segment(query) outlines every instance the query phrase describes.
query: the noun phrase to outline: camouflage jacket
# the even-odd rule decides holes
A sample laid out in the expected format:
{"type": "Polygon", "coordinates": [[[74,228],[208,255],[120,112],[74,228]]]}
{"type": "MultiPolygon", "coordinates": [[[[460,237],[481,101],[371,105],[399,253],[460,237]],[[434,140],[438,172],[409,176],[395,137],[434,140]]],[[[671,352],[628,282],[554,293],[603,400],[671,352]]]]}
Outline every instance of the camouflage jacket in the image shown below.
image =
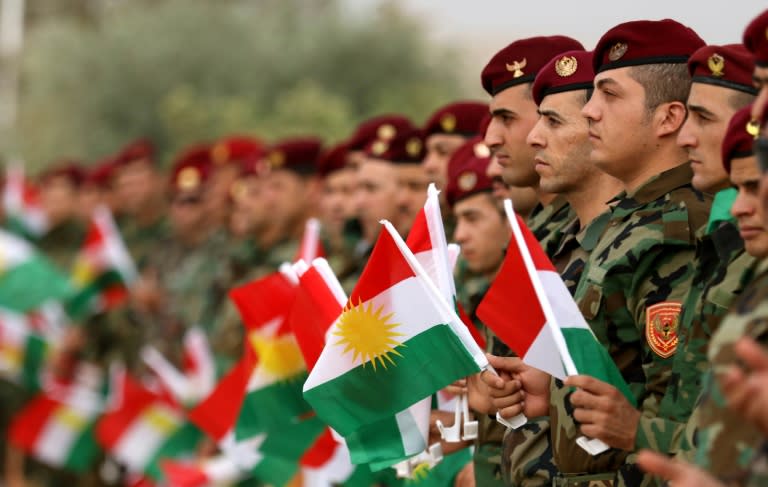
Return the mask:
{"type": "Polygon", "coordinates": [[[607,211],[594,218],[586,227],[581,228],[579,219],[575,218],[564,228],[559,247],[550,256],[553,264],[565,283],[572,295],[574,294],[589,256],[596,246],[609,221],[611,213],[607,211]]]}
{"type": "Polygon", "coordinates": [[[763,442],[759,450],[750,463],[748,477],[744,484],[748,487],[760,487],[768,485],[768,442],[763,442]]]}
{"type": "Polygon", "coordinates": [[[147,226],[141,226],[133,219],[126,217],[122,217],[117,220],[119,229],[126,246],[138,268],[142,268],[147,265],[149,259],[160,249],[163,242],[170,238],[170,232],[168,220],[164,217],[147,226]]]}
{"type": "Polygon", "coordinates": [[[738,230],[732,222],[722,222],[711,233],[703,235],[697,240],[696,267],[692,284],[681,313],[678,348],[673,358],[671,379],[662,399],[657,417],[642,417],[638,428],[636,444],[637,448],[650,448],[657,451],[673,453],[680,448],[687,422],[701,390],[701,377],[709,368],[707,349],[711,338],[718,328],[722,318],[736,296],[741,293],[748,278],[754,270],[755,259],[745,252],[738,230]]]}
{"type": "Polygon", "coordinates": [[[558,195],[551,203],[546,206],[539,204],[535,207],[526,223],[542,246],[548,256],[552,256],[559,246],[564,233],[564,229],[572,222],[576,215],[575,214],[566,200],[563,196],[558,195]]]}
{"type": "Polygon", "coordinates": [[[691,416],[686,434],[691,436],[691,440],[695,446],[695,463],[724,481],[743,482],[749,473],[750,463],[763,440],[762,433],[736,413],[727,408],[719,383],[719,377],[739,361],[733,350],[734,343],[743,336],[751,337],[764,346],[768,346],[768,266],[764,260],[758,267],[757,276],[744,290],[722,321],[721,325],[712,338],[708,353],[712,369],[703,376],[701,396],[691,416]]]}
{"type": "Polygon", "coordinates": [[[59,269],[65,273],[70,273],[76,256],[81,249],[84,243],[86,232],[85,226],[79,222],[74,220],[70,220],[59,225],[51,229],[45,234],[35,241],[38,250],[54,263],[59,269]]]}
{"type": "MultiPolygon", "coordinates": [[[[589,256],[574,296],[579,307],[599,341],[607,348],[633,393],[643,415],[655,416],[671,374],[672,359],[677,343],[677,327],[681,305],[693,277],[696,231],[706,224],[711,199],[694,190],[690,184],[692,173],[688,163],[668,170],[649,180],[631,194],[619,194],[611,203],[610,220],[596,247],[589,256]]],[[[594,457],[574,446],[578,431],[573,419],[569,398],[570,390],[553,386],[550,411],[554,457],[560,471],[568,473],[597,473],[617,470],[623,465],[627,452],[612,450],[594,457]]]]}

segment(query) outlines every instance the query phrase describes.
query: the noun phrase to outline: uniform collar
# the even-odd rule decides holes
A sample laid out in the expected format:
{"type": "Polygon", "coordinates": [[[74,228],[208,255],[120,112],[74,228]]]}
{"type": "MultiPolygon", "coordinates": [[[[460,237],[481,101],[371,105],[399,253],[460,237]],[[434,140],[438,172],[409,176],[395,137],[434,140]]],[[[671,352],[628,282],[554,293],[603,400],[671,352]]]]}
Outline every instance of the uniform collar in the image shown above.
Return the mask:
{"type": "Polygon", "coordinates": [[[679,165],[665,171],[649,179],[633,192],[627,193],[624,201],[638,206],[646,204],[656,200],[675,189],[686,185],[690,185],[693,175],[689,161],[679,165]]]}

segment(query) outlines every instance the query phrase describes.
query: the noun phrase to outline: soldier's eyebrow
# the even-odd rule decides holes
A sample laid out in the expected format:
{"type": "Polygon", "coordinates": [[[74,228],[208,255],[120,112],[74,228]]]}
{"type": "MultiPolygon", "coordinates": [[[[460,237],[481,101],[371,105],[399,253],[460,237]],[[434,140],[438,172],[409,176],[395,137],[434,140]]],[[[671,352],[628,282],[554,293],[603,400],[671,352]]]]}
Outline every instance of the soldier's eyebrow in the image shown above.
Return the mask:
{"type": "Polygon", "coordinates": [[[619,86],[619,85],[614,79],[606,77],[596,81],[595,84],[595,88],[597,89],[601,89],[606,87],[606,85],[610,85],[619,86]]]}
{"type": "Polygon", "coordinates": [[[715,114],[706,108],[700,105],[690,104],[689,103],[687,107],[689,111],[704,115],[711,117],[715,117],[715,114]]]}
{"type": "Polygon", "coordinates": [[[516,113],[511,110],[504,108],[499,108],[491,111],[491,115],[494,117],[502,117],[500,116],[515,117],[516,113]]]}
{"type": "Polygon", "coordinates": [[[540,108],[536,110],[540,116],[548,117],[556,119],[560,121],[563,121],[563,117],[553,109],[540,109],[540,108]]]}

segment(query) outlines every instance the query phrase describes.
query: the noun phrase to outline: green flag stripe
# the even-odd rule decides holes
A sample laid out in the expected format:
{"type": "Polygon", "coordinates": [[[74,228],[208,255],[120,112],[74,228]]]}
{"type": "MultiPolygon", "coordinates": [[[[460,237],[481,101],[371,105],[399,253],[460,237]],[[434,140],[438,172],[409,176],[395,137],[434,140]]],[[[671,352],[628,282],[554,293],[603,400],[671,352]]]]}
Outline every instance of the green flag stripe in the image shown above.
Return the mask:
{"type": "Polygon", "coordinates": [[[96,421],[94,420],[78,437],[70,449],[69,456],[66,461],[65,467],[77,472],[85,472],[93,465],[96,460],[99,453],[100,449],[95,439],[94,432],[96,421]]]}
{"type": "Polygon", "coordinates": [[[23,359],[22,370],[21,383],[31,391],[38,391],[41,385],[40,380],[47,349],[47,343],[42,337],[35,335],[29,335],[27,341],[23,359]]]}
{"type": "Polygon", "coordinates": [[[164,458],[178,458],[184,455],[190,455],[194,453],[198,443],[203,435],[192,423],[186,422],[169,437],[157,450],[145,469],[145,473],[154,479],[161,479],[163,475],[160,464],[160,460],[164,458]]]}
{"type": "Polygon", "coordinates": [[[303,372],[293,378],[275,383],[257,390],[249,392],[246,396],[241,407],[235,431],[236,439],[250,438],[262,432],[283,428],[284,424],[311,411],[311,408],[302,395],[302,387],[307,377],[307,372],[303,372]]]}
{"type": "Polygon", "coordinates": [[[448,325],[436,325],[411,338],[395,350],[401,355],[389,354],[395,364],[389,363],[386,369],[379,365],[375,370],[370,363],[356,367],[341,375],[304,392],[304,396],[320,417],[343,436],[348,436],[367,424],[375,423],[406,409],[413,404],[456,380],[478,372],[479,368],[448,325]]]}
{"type": "Polygon", "coordinates": [[[124,284],[122,277],[116,270],[110,269],[100,274],[93,280],[78,290],[66,303],[65,309],[68,315],[75,320],[79,320],[87,317],[93,310],[94,300],[105,290],[115,286],[123,286],[124,284]]]}

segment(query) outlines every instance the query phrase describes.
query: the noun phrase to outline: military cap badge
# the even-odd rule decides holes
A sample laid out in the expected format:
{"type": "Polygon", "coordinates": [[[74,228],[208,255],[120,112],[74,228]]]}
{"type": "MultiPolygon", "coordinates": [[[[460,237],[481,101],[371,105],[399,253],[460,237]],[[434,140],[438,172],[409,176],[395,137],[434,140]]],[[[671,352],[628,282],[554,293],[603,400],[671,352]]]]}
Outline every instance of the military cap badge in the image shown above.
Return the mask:
{"type": "Polygon", "coordinates": [[[473,150],[475,156],[479,158],[488,158],[491,154],[490,150],[487,145],[481,142],[479,142],[474,145],[473,150]]]}
{"type": "Polygon", "coordinates": [[[724,57],[719,54],[715,53],[709,57],[707,61],[707,65],[711,72],[712,76],[718,77],[722,77],[724,74],[725,61],[724,57]]]}
{"type": "Polygon", "coordinates": [[[216,164],[224,164],[228,160],[230,156],[230,152],[227,144],[223,143],[217,143],[211,150],[211,155],[212,161],[216,164]]]}
{"type": "Polygon", "coordinates": [[[457,184],[460,190],[465,192],[473,189],[477,183],[477,175],[471,171],[467,171],[460,174],[457,180],[457,184]]]}
{"type": "Polygon", "coordinates": [[[576,71],[578,67],[578,63],[577,59],[573,56],[562,56],[555,64],[555,70],[558,75],[562,77],[567,77],[573,75],[576,71]]]}
{"type": "Polygon", "coordinates": [[[513,78],[517,78],[524,75],[523,69],[527,66],[527,58],[524,58],[520,61],[515,61],[511,64],[506,64],[506,70],[513,73],[513,78]]]}
{"type": "Polygon", "coordinates": [[[192,167],[187,167],[182,169],[179,173],[177,177],[177,185],[179,189],[186,190],[192,190],[197,188],[200,184],[201,180],[201,176],[199,172],[196,168],[192,167]]]}
{"type": "Polygon", "coordinates": [[[440,125],[443,130],[448,133],[452,133],[455,130],[457,123],[456,117],[453,114],[449,113],[443,116],[440,120],[440,125]]]}
{"type": "Polygon", "coordinates": [[[418,156],[422,149],[422,143],[420,139],[415,137],[409,139],[406,143],[406,151],[409,156],[414,157],[418,156]]]}
{"type": "Polygon", "coordinates": [[[275,169],[282,167],[285,163],[286,156],[281,150],[276,150],[269,153],[268,158],[270,168],[275,169]]]}
{"type": "Polygon", "coordinates": [[[760,128],[760,124],[758,120],[752,120],[749,121],[746,125],[746,132],[755,139],[759,138],[760,128]]]}
{"type": "Polygon", "coordinates": [[[610,61],[616,61],[620,59],[626,53],[628,49],[628,45],[622,42],[618,42],[612,46],[608,53],[608,57],[610,61]]]}
{"type": "Polygon", "coordinates": [[[393,139],[396,135],[396,130],[394,126],[390,124],[383,124],[378,128],[377,133],[377,138],[387,141],[393,139]]]}
{"type": "Polygon", "coordinates": [[[389,147],[388,143],[382,140],[377,140],[372,144],[371,148],[371,152],[373,155],[380,156],[387,151],[389,147]]]}

